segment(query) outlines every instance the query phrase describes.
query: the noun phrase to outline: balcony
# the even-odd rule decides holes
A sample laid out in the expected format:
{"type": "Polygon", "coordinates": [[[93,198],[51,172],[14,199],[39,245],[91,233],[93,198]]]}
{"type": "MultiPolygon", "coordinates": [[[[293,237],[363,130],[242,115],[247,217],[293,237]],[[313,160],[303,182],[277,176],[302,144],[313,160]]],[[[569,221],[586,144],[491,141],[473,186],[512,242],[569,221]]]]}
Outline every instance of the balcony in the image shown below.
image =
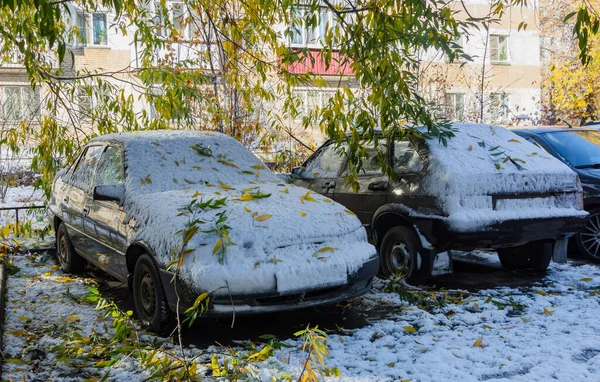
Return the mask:
{"type": "Polygon", "coordinates": [[[288,72],[295,74],[304,74],[309,73],[321,75],[340,76],[354,76],[355,74],[351,66],[352,62],[351,60],[344,60],[340,58],[339,52],[333,51],[331,55],[331,59],[329,67],[327,67],[323,56],[320,49],[308,51],[310,56],[306,57],[303,62],[299,62],[293,63],[288,66],[288,72]]]}

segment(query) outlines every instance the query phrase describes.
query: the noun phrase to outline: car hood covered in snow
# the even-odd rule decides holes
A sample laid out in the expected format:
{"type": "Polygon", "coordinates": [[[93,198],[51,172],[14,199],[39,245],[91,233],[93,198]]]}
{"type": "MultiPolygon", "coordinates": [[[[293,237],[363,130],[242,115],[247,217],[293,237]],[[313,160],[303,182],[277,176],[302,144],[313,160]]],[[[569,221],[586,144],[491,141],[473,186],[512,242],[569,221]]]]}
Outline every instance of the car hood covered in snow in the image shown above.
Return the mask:
{"type": "Polygon", "coordinates": [[[425,141],[430,151],[428,175],[425,180],[429,192],[437,198],[447,216],[448,223],[458,230],[465,231],[476,229],[506,220],[571,216],[584,216],[585,212],[581,211],[580,196],[581,186],[576,174],[566,165],[543,150],[504,128],[488,125],[464,124],[454,124],[455,136],[449,139],[446,145],[434,139],[425,141]]]}
{"type": "Polygon", "coordinates": [[[125,213],[136,222],[130,242],[142,241],[151,247],[158,262],[165,268],[182,252],[185,225],[198,218],[198,231],[187,244],[186,249],[192,249],[184,257],[180,271],[182,279],[197,289],[223,295],[243,295],[293,292],[346,284],[349,276],[357,272],[364,263],[376,256],[376,249],[367,242],[366,233],[357,217],[342,206],[325,197],[291,185],[285,184],[269,170],[250,152],[235,140],[222,134],[190,131],[116,135],[101,138],[121,142],[125,151],[126,176],[125,213]],[[197,215],[182,214],[181,210],[193,201],[204,202],[212,200],[224,199],[223,206],[199,211],[197,215]],[[221,263],[214,253],[222,236],[214,230],[227,225],[231,244],[225,244],[221,263]],[[216,226],[220,216],[223,222],[216,226]]]}

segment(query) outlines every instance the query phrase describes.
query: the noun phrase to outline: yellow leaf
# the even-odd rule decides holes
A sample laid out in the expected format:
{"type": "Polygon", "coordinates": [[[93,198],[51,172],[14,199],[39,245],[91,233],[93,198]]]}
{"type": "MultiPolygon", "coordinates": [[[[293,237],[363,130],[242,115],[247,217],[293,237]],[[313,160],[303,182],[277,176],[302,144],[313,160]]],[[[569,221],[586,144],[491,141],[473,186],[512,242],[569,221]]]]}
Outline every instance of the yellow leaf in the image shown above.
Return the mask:
{"type": "Polygon", "coordinates": [[[589,282],[593,280],[594,279],[587,277],[589,278],[583,278],[579,281],[588,282],[589,282]]]}
{"type": "Polygon", "coordinates": [[[303,211],[301,211],[299,212],[301,216],[306,216],[307,213],[303,211]]]}
{"type": "Polygon", "coordinates": [[[60,266],[56,265],[52,265],[50,268],[54,270],[56,270],[60,269],[60,266]]]}
{"type": "Polygon", "coordinates": [[[394,367],[396,363],[395,362],[391,362],[391,363],[386,364],[386,366],[390,367],[394,367]]]}
{"type": "Polygon", "coordinates": [[[192,198],[195,198],[201,195],[202,194],[198,191],[196,191],[192,196],[192,198]]]}
{"type": "Polygon", "coordinates": [[[264,214],[259,216],[255,219],[260,222],[263,221],[267,220],[268,219],[273,215],[269,214],[264,214]]]}
{"type": "Polygon", "coordinates": [[[285,190],[281,190],[281,192],[288,194],[289,192],[288,188],[283,189],[285,190]]]}
{"type": "Polygon", "coordinates": [[[61,277],[57,277],[53,280],[59,281],[70,282],[74,280],[74,279],[70,277],[66,277],[62,276],[61,277]]]}
{"type": "Polygon", "coordinates": [[[67,321],[72,322],[79,322],[80,320],[80,318],[75,316],[70,316],[66,318],[67,321]]]}
{"type": "Polygon", "coordinates": [[[539,289],[534,292],[543,296],[547,296],[547,293],[544,291],[539,289]]]}
{"type": "Polygon", "coordinates": [[[329,199],[325,198],[324,200],[323,198],[323,202],[330,203],[332,202],[331,199],[329,199]]]}
{"type": "Polygon", "coordinates": [[[218,160],[218,162],[224,165],[232,167],[239,169],[239,168],[235,163],[226,161],[224,160],[218,160]]]}
{"type": "Polygon", "coordinates": [[[284,261],[279,259],[275,256],[269,260],[268,261],[268,262],[273,263],[275,264],[284,261]]]}
{"type": "Polygon", "coordinates": [[[482,337],[479,337],[473,344],[472,346],[474,347],[478,347],[483,348],[486,346],[484,345],[483,345],[482,341],[482,337]]]}
{"type": "Polygon", "coordinates": [[[543,308],[543,313],[549,316],[552,316],[554,312],[555,311],[552,311],[546,308],[543,308]]]}
{"type": "Polygon", "coordinates": [[[344,210],[344,211],[349,214],[355,216],[357,216],[355,213],[347,209],[344,210]]]}
{"type": "Polygon", "coordinates": [[[23,337],[29,335],[30,333],[24,330],[13,330],[15,329],[11,330],[11,334],[15,336],[23,337]]]}
{"type": "Polygon", "coordinates": [[[254,169],[258,169],[259,170],[263,168],[263,166],[258,164],[256,165],[250,166],[254,169]]]}
{"type": "Polygon", "coordinates": [[[509,142],[520,143],[522,143],[517,139],[510,139],[509,142]]]}
{"type": "Polygon", "coordinates": [[[213,249],[213,255],[217,253],[222,246],[223,242],[222,238],[219,238],[219,239],[215,245],[213,249]]]}
{"type": "Polygon", "coordinates": [[[5,362],[12,363],[22,364],[26,364],[26,362],[20,359],[14,358],[8,358],[10,359],[6,359],[5,362]]]}
{"type": "Polygon", "coordinates": [[[310,196],[311,192],[310,189],[302,198],[307,201],[316,202],[318,201],[314,198],[310,196]]]}
{"type": "Polygon", "coordinates": [[[487,329],[491,329],[494,327],[485,324],[484,323],[483,328],[487,329]]]}
{"type": "Polygon", "coordinates": [[[244,210],[249,213],[252,211],[247,207],[244,207],[244,210]]]}
{"type": "Polygon", "coordinates": [[[50,271],[46,272],[42,275],[47,276],[51,276],[52,272],[50,271]]]}
{"type": "Polygon", "coordinates": [[[219,186],[221,188],[225,190],[229,190],[233,189],[232,187],[228,185],[221,182],[219,186]]]}
{"type": "Polygon", "coordinates": [[[32,320],[31,318],[23,315],[19,315],[21,316],[17,316],[17,318],[23,321],[27,321],[27,322],[32,320]]]}
{"type": "Polygon", "coordinates": [[[252,195],[247,193],[243,193],[239,200],[242,201],[248,201],[253,200],[253,196],[252,195]]]}
{"type": "Polygon", "coordinates": [[[414,327],[410,326],[403,326],[404,330],[410,333],[416,333],[417,331],[414,327]]]}
{"type": "Polygon", "coordinates": [[[317,253],[332,252],[336,251],[335,250],[335,248],[331,247],[324,247],[315,252],[317,253]]]}

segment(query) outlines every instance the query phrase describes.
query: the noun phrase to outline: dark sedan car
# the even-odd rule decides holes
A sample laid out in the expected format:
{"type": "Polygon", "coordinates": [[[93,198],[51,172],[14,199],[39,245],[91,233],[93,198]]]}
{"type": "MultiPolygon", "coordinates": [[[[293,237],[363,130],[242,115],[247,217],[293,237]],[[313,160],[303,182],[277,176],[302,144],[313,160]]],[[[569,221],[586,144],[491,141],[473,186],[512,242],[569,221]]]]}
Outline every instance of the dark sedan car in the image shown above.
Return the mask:
{"type": "Polygon", "coordinates": [[[57,236],[58,260],[66,272],[80,272],[87,260],[130,286],[137,316],[152,330],[161,332],[169,327],[176,309],[184,310],[202,293],[211,293],[208,315],[219,316],[281,311],[330,303],[362,295],[368,291],[378,268],[377,250],[368,243],[365,230],[358,219],[341,205],[327,198],[284,183],[238,142],[224,134],[196,131],[147,131],[102,136],[92,140],[71,167],[56,175],[48,208],[48,214],[57,236]]]}
{"type": "Polygon", "coordinates": [[[566,164],[577,173],[582,183],[584,195],[584,209],[590,213],[590,217],[583,231],[575,236],[577,246],[581,254],[592,261],[600,262],[600,130],[593,128],[576,128],[540,127],[513,131],[527,140],[537,145],[566,164]]]}
{"type": "Polygon", "coordinates": [[[584,226],[587,213],[583,211],[581,186],[576,174],[561,162],[505,129],[489,125],[457,124],[455,133],[446,146],[434,139],[379,137],[378,142],[365,142],[363,146],[368,154],[358,178],[360,190],[357,194],[344,181],[344,173],[348,167],[343,145],[338,148],[331,142],[326,143],[301,166],[293,171],[294,183],[326,195],[354,211],[371,233],[372,240],[379,249],[382,276],[403,273],[409,282],[451,271],[451,249],[466,250],[477,248],[497,248],[501,263],[508,268],[532,268],[545,271],[553,255],[565,253],[567,238],[584,226]],[[399,174],[395,180],[381,173],[380,157],[399,174]]]}

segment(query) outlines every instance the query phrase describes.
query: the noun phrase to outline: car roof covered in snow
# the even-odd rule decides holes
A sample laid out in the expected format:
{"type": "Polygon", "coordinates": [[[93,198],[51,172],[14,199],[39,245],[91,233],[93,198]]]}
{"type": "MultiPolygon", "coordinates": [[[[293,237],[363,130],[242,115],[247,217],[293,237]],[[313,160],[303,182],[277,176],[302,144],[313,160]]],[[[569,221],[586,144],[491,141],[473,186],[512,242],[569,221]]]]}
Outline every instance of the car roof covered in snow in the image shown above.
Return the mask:
{"type": "Polygon", "coordinates": [[[191,130],[143,130],[141,131],[116,133],[108,134],[93,138],[91,142],[119,142],[125,144],[132,142],[137,142],[141,143],[145,142],[152,143],[158,140],[172,140],[196,138],[207,137],[217,137],[226,140],[233,140],[233,138],[221,133],[209,131],[191,130]]]}
{"type": "Polygon", "coordinates": [[[567,126],[526,126],[528,127],[508,129],[518,135],[536,135],[564,131],[597,131],[598,129],[583,127],[576,127],[570,128],[567,126]]]}

